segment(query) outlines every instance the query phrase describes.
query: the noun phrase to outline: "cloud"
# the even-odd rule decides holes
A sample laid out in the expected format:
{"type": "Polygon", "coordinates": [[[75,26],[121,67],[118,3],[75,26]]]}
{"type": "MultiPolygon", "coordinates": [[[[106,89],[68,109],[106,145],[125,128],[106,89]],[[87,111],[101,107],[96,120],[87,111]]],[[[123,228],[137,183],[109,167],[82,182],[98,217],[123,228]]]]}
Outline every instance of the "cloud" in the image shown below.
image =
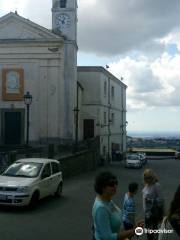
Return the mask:
{"type": "Polygon", "coordinates": [[[6,14],[12,11],[13,12],[17,11],[16,10],[20,13],[23,14],[25,9],[26,9],[26,5],[28,0],[1,0],[0,5],[0,14],[1,16],[6,14]]]}
{"type": "Polygon", "coordinates": [[[52,0],[6,0],[1,0],[0,3],[0,15],[2,16],[10,12],[10,11],[15,12],[17,9],[18,14],[24,17],[29,19],[34,22],[39,24],[47,28],[51,28],[51,16],[52,0]]]}
{"type": "Polygon", "coordinates": [[[166,53],[164,53],[158,58],[153,61],[146,57],[141,56],[137,59],[132,59],[131,57],[127,57],[122,59],[118,62],[112,63],[110,65],[110,71],[119,78],[124,77],[124,83],[128,85],[127,92],[127,100],[128,110],[137,110],[150,109],[158,107],[168,107],[172,108],[180,106],[180,100],[179,96],[180,88],[180,73],[179,69],[180,63],[180,56],[178,55],[173,56],[173,57],[166,53]]]}
{"type": "MultiPolygon", "coordinates": [[[[158,39],[163,39],[175,29],[178,28],[180,7],[180,0],[174,0],[172,1],[166,0],[146,1],[142,0],[115,0],[111,1],[107,0],[78,0],[78,43],[80,51],[93,53],[102,56],[112,56],[126,54],[135,51],[136,54],[146,54],[148,57],[153,58],[160,56],[164,50],[166,43],[162,41],[158,41],[158,39]]],[[[52,0],[0,0],[0,12],[1,16],[6,13],[17,10],[19,14],[39,24],[48,28],[51,28],[51,14],[52,0]]],[[[175,32],[173,36],[180,40],[180,35],[175,37],[175,32]]],[[[180,41],[179,42],[179,49],[180,47],[180,41]]]]}
{"type": "Polygon", "coordinates": [[[161,43],[167,45],[175,45],[178,51],[180,51],[180,27],[176,27],[173,31],[166,36],[160,40],[161,43]]]}
{"type": "Polygon", "coordinates": [[[32,0],[26,0],[26,7],[24,10],[24,14],[27,18],[27,15],[29,19],[47,28],[51,29],[52,27],[51,25],[52,21],[51,16],[52,16],[51,12],[52,4],[52,0],[32,0]]]}
{"type": "Polygon", "coordinates": [[[159,51],[159,47],[162,43],[161,41],[158,45],[156,40],[164,37],[174,29],[179,23],[180,0],[175,0],[171,1],[167,0],[147,1],[141,0],[113,0],[113,2],[108,0],[99,0],[95,2],[94,0],[92,5],[88,4],[89,1],[85,0],[79,0],[79,21],[78,40],[80,51],[86,51],[93,52],[100,55],[118,55],[148,46],[151,52],[159,51]]]}

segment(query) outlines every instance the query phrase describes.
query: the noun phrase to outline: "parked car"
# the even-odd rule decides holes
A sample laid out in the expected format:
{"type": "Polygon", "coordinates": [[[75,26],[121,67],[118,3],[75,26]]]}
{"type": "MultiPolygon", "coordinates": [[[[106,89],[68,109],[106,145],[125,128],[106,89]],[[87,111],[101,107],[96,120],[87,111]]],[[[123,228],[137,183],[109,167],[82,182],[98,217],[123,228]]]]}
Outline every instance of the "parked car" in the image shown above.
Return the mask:
{"type": "Polygon", "coordinates": [[[180,160],[180,152],[177,151],[175,154],[175,158],[179,160],[180,160]]]}
{"type": "Polygon", "coordinates": [[[28,205],[34,208],[37,204],[39,199],[41,199],[49,195],[61,196],[62,192],[63,183],[62,174],[59,161],[50,159],[36,158],[27,158],[18,160],[14,163],[8,167],[8,169],[4,171],[0,177],[0,205],[8,205],[23,206],[28,205]]]}
{"type": "Polygon", "coordinates": [[[125,164],[125,167],[130,168],[140,168],[142,167],[142,163],[139,155],[137,154],[131,154],[127,155],[127,156],[125,164]]]}
{"type": "Polygon", "coordinates": [[[147,163],[146,153],[138,153],[139,156],[143,166],[145,164],[147,163]]]}

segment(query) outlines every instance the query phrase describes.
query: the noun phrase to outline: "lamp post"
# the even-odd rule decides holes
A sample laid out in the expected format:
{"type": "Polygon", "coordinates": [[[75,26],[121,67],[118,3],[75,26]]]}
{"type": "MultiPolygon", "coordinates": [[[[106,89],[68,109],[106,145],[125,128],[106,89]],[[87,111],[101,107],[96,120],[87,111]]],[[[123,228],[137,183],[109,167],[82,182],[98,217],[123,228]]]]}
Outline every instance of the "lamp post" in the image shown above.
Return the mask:
{"type": "Polygon", "coordinates": [[[29,109],[32,102],[32,96],[28,90],[24,96],[24,102],[27,108],[26,115],[27,116],[26,121],[26,144],[28,147],[29,143],[29,109]]]}

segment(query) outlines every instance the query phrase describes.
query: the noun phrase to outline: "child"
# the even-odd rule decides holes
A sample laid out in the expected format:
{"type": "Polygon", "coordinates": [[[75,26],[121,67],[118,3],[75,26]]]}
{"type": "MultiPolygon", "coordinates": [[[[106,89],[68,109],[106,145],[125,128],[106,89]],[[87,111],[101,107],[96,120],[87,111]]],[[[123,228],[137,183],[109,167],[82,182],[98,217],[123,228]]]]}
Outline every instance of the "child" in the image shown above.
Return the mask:
{"type": "Polygon", "coordinates": [[[123,206],[123,219],[124,229],[127,230],[132,229],[134,227],[135,223],[135,206],[134,195],[137,193],[138,189],[138,184],[135,182],[131,183],[130,182],[128,189],[129,191],[125,194],[123,206]]]}

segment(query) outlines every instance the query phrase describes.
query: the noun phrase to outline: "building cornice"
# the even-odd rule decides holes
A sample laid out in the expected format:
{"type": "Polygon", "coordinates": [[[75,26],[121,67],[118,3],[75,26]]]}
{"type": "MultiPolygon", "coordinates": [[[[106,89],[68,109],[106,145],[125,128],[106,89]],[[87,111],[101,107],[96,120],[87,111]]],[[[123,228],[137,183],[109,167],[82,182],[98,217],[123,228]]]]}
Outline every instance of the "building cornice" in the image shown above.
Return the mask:
{"type": "Polygon", "coordinates": [[[112,80],[119,84],[120,84],[125,88],[127,88],[127,84],[126,86],[121,80],[116,77],[111,73],[104,68],[105,67],[99,66],[78,66],[77,69],[78,72],[99,72],[103,73],[102,72],[108,77],[112,80]]]}
{"type": "Polygon", "coordinates": [[[10,46],[16,45],[20,45],[22,46],[23,44],[27,45],[27,43],[29,47],[29,45],[36,46],[42,45],[45,46],[49,46],[50,44],[55,45],[62,46],[64,45],[64,41],[62,40],[49,38],[50,39],[45,38],[45,39],[40,38],[42,39],[0,39],[0,44],[5,45],[12,45],[10,46]],[[37,45],[38,44],[40,45],[37,45]]]}

